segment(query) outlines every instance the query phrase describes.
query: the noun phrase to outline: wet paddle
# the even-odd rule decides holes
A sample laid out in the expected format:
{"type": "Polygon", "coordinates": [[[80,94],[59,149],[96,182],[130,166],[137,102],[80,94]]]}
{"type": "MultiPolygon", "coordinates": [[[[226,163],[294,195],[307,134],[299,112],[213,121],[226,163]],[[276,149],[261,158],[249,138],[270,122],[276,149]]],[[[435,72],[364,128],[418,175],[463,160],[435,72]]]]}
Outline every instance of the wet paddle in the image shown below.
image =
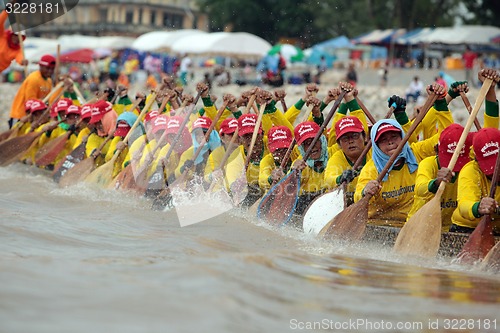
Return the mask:
{"type": "Polygon", "coordinates": [[[249,147],[245,160],[244,166],[242,171],[239,177],[235,180],[231,186],[230,190],[234,205],[237,206],[241,204],[245,199],[248,193],[247,171],[251,158],[262,120],[266,105],[264,102],[260,107],[258,114],[258,116],[249,147]]]}
{"type": "MultiPolygon", "coordinates": [[[[114,136],[113,134],[109,134],[97,149],[88,157],[79,162],[72,167],[68,169],[61,177],[59,181],[59,187],[65,187],[73,185],[82,181],[95,169],[95,159],[100,155],[102,150],[105,146],[114,136]]],[[[85,145],[84,147],[84,153],[85,151],[85,145]]]]}
{"type": "MultiPolygon", "coordinates": [[[[324,194],[315,199],[309,206],[307,209],[303,219],[303,229],[305,233],[312,233],[316,235],[324,228],[326,224],[346,208],[348,200],[346,196],[348,183],[344,181],[331,191],[324,194]],[[325,209],[325,207],[329,207],[329,209],[325,209]]],[[[353,165],[352,170],[359,171],[360,168],[365,161],[366,156],[372,147],[372,143],[370,139],[366,144],[362,152],[353,165]]],[[[360,106],[368,117],[374,119],[370,112],[366,108],[365,106],[360,106]]],[[[386,119],[390,118],[395,108],[391,107],[384,118],[386,119]]]]}
{"type": "Polygon", "coordinates": [[[483,270],[496,272],[500,272],[500,242],[497,242],[495,246],[490,250],[481,263],[479,267],[479,269],[483,270]]]}
{"type": "MultiPolygon", "coordinates": [[[[441,197],[446,185],[445,181],[441,183],[434,197],[417,211],[404,225],[397,237],[393,250],[398,254],[426,257],[434,257],[438,253],[441,236],[441,197]]],[[[473,110],[472,110],[464,129],[447,168],[453,170],[460,153],[464,147],[465,141],[480,108],[484,100],[492,81],[488,80],[483,85],[480,91],[473,110]]]]}
{"type": "MultiPolygon", "coordinates": [[[[291,219],[297,203],[300,187],[301,172],[296,169],[292,169],[284,178],[269,190],[260,203],[257,210],[257,214],[258,218],[263,219],[272,225],[277,226],[285,225],[291,219]]],[[[303,157],[303,161],[307,161],[316,143],[319,139],[338,108],[346,93],[344,89],[335,102],[320,128],[318,132],[313,139],[303,157]]]]}
{"type": "MultiPolygon", "coordinates": [[[[319,236],[328,239],[358,240],[363,236],[368,218],[368,205],[372,195],[364,195],[362,199],[345,209],[334,218],[320,231],[319,236]]],[[[389,159],[384,168],[378,175],[377,180],[380,183],[396,159],[406,143],[433,104],[437,97],[434,93],[431,93],[423,107],[422,112],[420,112],[408,131],[398,146],[389,159]]]]}
{"type": "MultiPolygon", "coordinates": [[[[174,195],[180,190],[184,190],[185,185],[186,181],[186,176],[190,168],[185,168],[179,177],[171,184],[160,192],[153,202],[152,209],[156,210],[165,208],[167,204],[171,202],[174,195]]],[[[208,142],[211,133],[215,127],[218,121],[224,112],[227,105],[227,101],[224,101],[221,107],[218,111],[207,131],[200,145],[194,154],[191,160],[195,161],[201,152],[204,146],[208,142]]],[[[178,134],[180,138],[181,129],[179,129],[178,134]]]]}
{"type": "Polygon", "coordinates": [[[64,158],[59,163],[54,169],[53,176],[52,174],[53,180],[58,184],[61,178],[67,171],[80,162],[85,158],[86,143],[89,136],[86,136],[82,141],[82,143],[76,147],[73,151],[64,158]]]}
{"type": "MultiPolygon", "coordinates": [[[[121,149],[117,149],[110,160],[94,170],[85,178],[85,182],[95,184],[101,187],[106,187],[113,179],[113,175],[114,165],[116,161],[122,150],[121,149]]],[[[125,137],[122,141],[127,144],[136,127],[137,127],[153,103],[156,99],[157,92],[153,92],[150,99],[141,112],[125,137]]]]}

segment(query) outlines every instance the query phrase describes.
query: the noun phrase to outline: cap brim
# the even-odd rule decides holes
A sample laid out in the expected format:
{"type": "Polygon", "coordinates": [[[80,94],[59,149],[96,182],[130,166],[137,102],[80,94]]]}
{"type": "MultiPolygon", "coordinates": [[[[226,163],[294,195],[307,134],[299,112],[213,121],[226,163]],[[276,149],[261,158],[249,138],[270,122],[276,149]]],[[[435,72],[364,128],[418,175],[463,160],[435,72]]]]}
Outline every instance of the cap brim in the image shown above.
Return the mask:
{"type": "Polygon", "coordinates": [[[306,140],[310,138],[314,138],[315,137],[317,133],[311,132],[307,134],[306,134],[297,141],[297,145],[299,145],[299,146],[306,140]]]}
{"type": "Polygon", "coordinates": [[[268,145],[269,151],[272,153],[278,149],[283,148],[287,148],[290,146],[291,142],[291,141],[289,142],[281,140],[279,141],[278,141],[268,145]]]}
{"type": "Polygon", "coordinates": [[[100,121],[105,116],[102,114],[98,116],[91,116],[91,118],[89,122],[90,124],[94,124],[100,121]]]}

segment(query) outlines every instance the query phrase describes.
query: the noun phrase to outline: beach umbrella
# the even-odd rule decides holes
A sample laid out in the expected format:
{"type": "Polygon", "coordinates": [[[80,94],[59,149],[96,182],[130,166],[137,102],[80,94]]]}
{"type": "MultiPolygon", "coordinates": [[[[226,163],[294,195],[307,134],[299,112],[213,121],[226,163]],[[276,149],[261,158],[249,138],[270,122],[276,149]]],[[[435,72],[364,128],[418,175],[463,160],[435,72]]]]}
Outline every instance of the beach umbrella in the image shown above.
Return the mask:
{"type": "Polygon", "coordinates": [[[298,47],[290,44],[276,44],[269,50],[268,55],[275,55],[279,53],[288,61],[286,62],[299,62],[303,60],[304,58],[304,54],[302,50],[298,47]]]}

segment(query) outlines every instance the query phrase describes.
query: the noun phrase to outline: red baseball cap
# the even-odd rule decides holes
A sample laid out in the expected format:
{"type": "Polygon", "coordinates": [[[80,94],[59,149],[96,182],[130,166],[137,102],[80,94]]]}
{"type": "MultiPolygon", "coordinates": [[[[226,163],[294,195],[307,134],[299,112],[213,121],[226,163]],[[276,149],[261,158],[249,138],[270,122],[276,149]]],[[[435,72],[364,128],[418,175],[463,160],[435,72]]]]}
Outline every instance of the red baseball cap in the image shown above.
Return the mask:
{"type": "Polygon", "coordinates": [[[397,132],[401,134],[401,129],[389,123],[383,123],[378,127],[377,132],[375,138],[375,142],[377,142],[381,135],[384,133],[388,132],[393,131],[397,132]]]}
{"type": "Polygon", "coordinates": [[[270,128],[267,135],[268,139],[268,148],[271,153],[275,152],[278,148],[288,148],[293,140],[293,136],[291,131],[288,127],[284,126],[277,126],[270,128]]]}
{"type": "Polygon", "coordinates": [[[476,159],[482,172],[488,176],[492,176],[496,162],[496,159],[499,152],[500,140],[500,130],[493,128],[484,128],[475,133],[473,140],[473,147],[476,159]]]}
{"type": "Polygon", "coordinates": [[[157,110],[153,110],[149,112],[145,115],[144,122],[148,122],[152,120],[159,115],[159,111],[157,110]]]}
{"type": "Polygon", "coordinates": [[[342,136],[347,133],[359,133],[364,131],[363,125],[360,120],[356,117],[350,116],[345,116],[347,117],[343,117],[335,124],[335,128],[336,138],[337,140],[342,136]]]}
{"type": "Polygon", "coordinates": [[[182,123],[184,119],[182,117],[178,116],[172,116],[168,118],[167,124],[166,133],[171,134],[177,134],[182,123]]]}
{"type": "Polygon", "coordinates": [[[32,101],[31,99],[30,112],[32,113],[38,111],[42,111],[47,109],[47,106],[42,100],[34,99],[32,101]]]}
{"type": "Polygon", "coordinates": [[[58,113],[63,111],[67,111],[68,107],[73,104],[73,101],[71,99],[67,98],[62,98],[58,100],[55,107],[55,112],[58,113]]]}
{"type": "Polygon", "coordinates": [[[92,104],[85,104],[81,107],[80,111],[81,119],[91,118],[92,112],[92,104]]]}
{"type": "Polygon", "coordinates": [[[306,122],[301,123],[295,127],[294,132],[297,143],[297,145],[301,145],[306,139],[310,138],[314,138],[320,129],[320,126],[314,122],[310,121],[306,121],[306,122]]]}
{"type": "MultiPolygon", "coordinates": [[[[255,114],[245,114],[241,116],[240,116],[238,120],[238,133],[240,137],[249,133],[253,133],[256,125],[257,123],[258,116],[255,114]]],[[[259,133],[263,133],[261,125],[259,126],[259,133]]]]}
{"type": "Polygon", "coordinates": [[[66,109],[66,115],[73,114],[81,115],[81,107],[73,104],[66,109]]]}
{"type": "Polygon", "coordinates": [[[207,129],[211,126],[212,122],[212,121],[209,117],[204,116],[200,117],[193,122],[192,130],[199,128],[203,129],[207,129]]]}
{"type": "Polygon", "coordinates": [[[42,66],[51,67],[55,67],[56,63],[56,58],[53,56],[49,54],[47,54],[42,56],[38,64],[42,66]]]}
{"type": "Polygon", "coordinates": [[[113,105],[109,102],[102,100],[99,101],[93,104],[92,110],[91,119],[89,123],[93,124],[98,122],[103,118],[106,113],[112,110],[113,105]]]}
{"type": "MultiPolygon", "coordinates": [[[[448,167],[457,145],[463,132],[464,128],[459,124],[454,123],[443,130],[439,137],[438,150],[438,155],[439,163],[441,167],[448,167]]],[[[462,149],[459,155],[455,165],[452,171],[455,172],[459,172],[465,164],[470,161],[470,157],[469,153],[472,145],[472,133],[469,133],[465,141],[464,147],[462,149]]]]}
{"type": "Polygon", "coordinates": [[[31,104],[33,103],[33,99],[28,99],[25,103],[25,111],[29,113],[31,109],[31,104]]]}
{"type": "Polygon", "coordinates": [[[152,132],[155,133],[156,133],[161,130],[166,130],[168,125],[168,117],[165,115],[160,115],[156,117],[155,117],[153,121],[153,128],[152,132]]]}
{"type": "Polygon", "coordinates": [[[232,134],[235,132],[238,127],[238,120],[235,118],[226,118],[221,124],[219,134],[232,134]]]}
{"type": "Polygon", "coordinates": [[[125,137],[128,133],[131,128],[129,124],[124,120],[119,120],[121,121],[118,121],[116,129],[114,133],[114,136],[117,137],[117,136],[121,137],[125,137]]]}

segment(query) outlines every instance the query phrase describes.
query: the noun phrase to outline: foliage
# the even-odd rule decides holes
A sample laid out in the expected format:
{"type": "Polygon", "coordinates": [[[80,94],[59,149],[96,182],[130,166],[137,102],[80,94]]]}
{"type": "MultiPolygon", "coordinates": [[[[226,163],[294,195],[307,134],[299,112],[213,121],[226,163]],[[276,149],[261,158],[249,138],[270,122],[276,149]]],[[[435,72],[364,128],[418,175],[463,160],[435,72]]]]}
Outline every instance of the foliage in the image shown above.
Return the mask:
{"type": "Polygon", "coordinates": [[[499,25],[499,21],[495,19],[495,13],[500,12],[500,1],[496,0],[359,0],[325,0],[321,1],[297,0],[197,0],[200,8],[210,16],[210,30],[246,31],[259,36],[274,44],[278,42],[280,38],[296,38],[304,48],[321,41],[341,35],[345,35],[352,38],[375,29],[401,28],[412,29],[420,27],[451,26],[458,17],[466,23],[499,25]],[[470,13],[464,12],[459,10],[460,3],[467,8],[470,13]]]}

